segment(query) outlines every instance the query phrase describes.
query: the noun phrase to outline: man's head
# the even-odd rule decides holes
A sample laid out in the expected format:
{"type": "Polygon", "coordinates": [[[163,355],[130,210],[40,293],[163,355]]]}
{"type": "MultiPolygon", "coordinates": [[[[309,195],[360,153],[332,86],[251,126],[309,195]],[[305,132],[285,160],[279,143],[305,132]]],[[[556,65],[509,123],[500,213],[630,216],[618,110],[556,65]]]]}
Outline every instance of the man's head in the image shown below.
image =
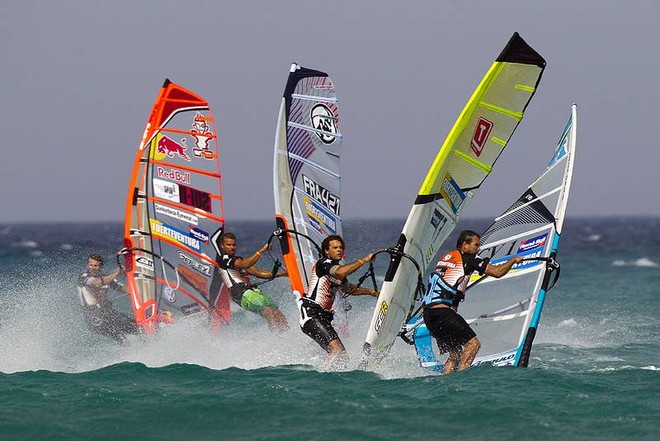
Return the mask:
{"type": "Polygon", "coordinates": [[[480,240],[481,236],[477,233],[471,230],[463,230],[459,235],[457,242],[457,249],[464,253],[471,254],[478,254],[481,243],[480,245],[480,240]]]}
{"type": "Polygon", "coordinates": [[[340,260],[343,256],[345,248],[345,244],[343,238],[338,235],[329,235],[322,242],[321,246],[324,256],[334,260],[340,260]]]}
{"type": "Polygon", "coordinates": [[[236,251],[236,241],[237,243],[236,236],[232,233],[228,232],[222,234],[220,242],[220,251],[224,254],[226,254],[230,256],[234,256],[236,251]]]}
{"type": "Polygon", "coordinates": [[[91,253],[87,259],[87,271],[93,274],[97,274],[100,273],[104,262],[103,257],[99,254],[95,253],[91,253]]]}

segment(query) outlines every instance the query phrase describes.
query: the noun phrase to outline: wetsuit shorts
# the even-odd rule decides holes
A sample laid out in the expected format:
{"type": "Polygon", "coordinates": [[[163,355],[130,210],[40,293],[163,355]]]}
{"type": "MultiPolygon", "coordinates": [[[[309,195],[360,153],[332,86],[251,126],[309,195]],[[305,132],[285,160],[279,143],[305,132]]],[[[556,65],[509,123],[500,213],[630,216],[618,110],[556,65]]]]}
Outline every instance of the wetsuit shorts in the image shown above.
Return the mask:
{"type": "Polygon", "coordinates": [[[109,306],[82,306],[84,316],[90,329],[96,332],[113,338],[122,342],[127,334],[139,334],[140,330],[132,318],[116,310],[109,306]]]}
{"type": "Polygon", "coordinates": [[[272,300],[257,288],[246,289],[241,297],[240,304],[243,309],[259,314],[261,314],[266,307],[271,308],[274,310],[278,309],[276,305],[272,301],[272,300]]]}
{"type": "Polygon", "coordinates": [[[426,308],[423,313],[423,318],[430,333],[436,340],[441,353],[452,353],[461,352],[464,345],[476,335],[461,315],[449,308],[426,308]]]}
{"type": "Polygon", "coordinates": [[[330,341],[340,338],[331,323],[334,313],[325,310],[315,302],[304,299],[300,299],[300,308],[301,316],[300,325],[303,332],[319,344],[327,352],[330,341]]]}

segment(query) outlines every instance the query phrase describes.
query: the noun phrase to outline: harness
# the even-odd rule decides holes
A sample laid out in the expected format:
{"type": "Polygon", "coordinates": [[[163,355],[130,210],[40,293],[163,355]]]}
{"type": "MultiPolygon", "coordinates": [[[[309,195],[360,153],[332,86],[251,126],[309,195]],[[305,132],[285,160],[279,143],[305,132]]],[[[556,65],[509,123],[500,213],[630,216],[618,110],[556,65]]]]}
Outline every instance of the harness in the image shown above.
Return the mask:
{"type": "Polygon", "coordinates": [[[233,301],[240,305],[244,292],[251,287],[242,279],[241,271],[234,268],[233,267],[234,262],[238,256],[231,256],[224,254],[220,256],[219,268],[220,273],[225,275],[227,279],[225,283],[230,282],[232,285],[227,284],[229,289],[230,295],[233,301]],[[235,271],[235,275],[231,274],[235,271]]]}
{"type": "Polygon", "coordinates": [[[457,288],[460,285],[462,278],[458,280],[455,286],[451,286],[446,283],[439,272],[433,272],[430,277],[428,289],[426,295],[423,297],[422,302],[423,307],[429,307],[440,303],[445,304],[451,307],[457,307],[459,302],[464,299],[465,295],[462,291],[457,288]]]}
{"type": "Polygon", "coordinates": [[[120,291],[124,286],[115,279],[113,279],[110,283],[99,288],[94,288],[85,284],[89,277],[97,277],[95,276],[91,276],[87,273],[83,273],[79,278],[77,285],[77,289],[81,306],[84,308],[101,308],[108,305],[112,302],[108,297],[108,290],[112,289],[116,291],[120,291]],[[97,303],[93,304],[88,301],[88,298],[92,298],[97,303]]]}

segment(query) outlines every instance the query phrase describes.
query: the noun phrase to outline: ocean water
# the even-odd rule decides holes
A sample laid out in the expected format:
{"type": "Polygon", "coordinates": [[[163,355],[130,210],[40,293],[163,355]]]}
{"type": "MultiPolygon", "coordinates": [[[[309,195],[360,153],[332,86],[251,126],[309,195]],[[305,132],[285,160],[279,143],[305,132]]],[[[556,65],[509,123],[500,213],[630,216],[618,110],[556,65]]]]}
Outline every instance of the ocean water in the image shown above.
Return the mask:
{"type": "MultiPolygon", "coordinates": [[[[210,334],[203,323],[191,321],[164,330],[153,338],[136,338],[121,346],[86,329],[77,304],[74,282],[91,250],[101,251],[108,259],[107,269],[113,269],[112,255],[120,246],[120,223],[0,225],[0,440],[381,440],[406,439],[499,440],[660,440],[660,218],[568,218],[560,247],[561,279],[548,295],[528,369],[482,366],[444,377],[418,367],[413,348],[399,341],[376,373],[350,369],[338,372],[325,370],[323,351],[297,329],[295,306],[284,279],[263,286],[288,317],[291,328],[282,335],[271,335],[261,317],[234,308],[234,322],[217,335],[210,334]]],[[[343,223],[349,259],[396,243],[403,221],[348,220],[343,223]]],[[[355,366],[373,307],[373,298],[352,299],[350,336],[344,340],[355,366]]],[[[266,241],[273,228],[272,222],[243,222],[230,227],[239,236],[239,252],[249,253],[266,241]]],[[[484,230],[487,220],[465,220],[461,227],[484,230]]],[[[129,308],[125,295],[114,299],[118,308],[129,308]]]]}

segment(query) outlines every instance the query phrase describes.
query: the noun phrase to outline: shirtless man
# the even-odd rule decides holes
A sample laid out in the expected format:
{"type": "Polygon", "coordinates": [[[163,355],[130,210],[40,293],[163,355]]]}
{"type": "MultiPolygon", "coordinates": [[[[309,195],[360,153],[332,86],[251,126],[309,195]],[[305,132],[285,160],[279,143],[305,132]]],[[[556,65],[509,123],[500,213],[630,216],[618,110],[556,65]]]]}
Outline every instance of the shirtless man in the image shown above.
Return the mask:
{"type": "Polygon", "coordinates": [[[246,310],[261,315],[266,319],[269,329],[273,332],[278,333],[288,329],[288,323],[284,315],[266,294],[252,284],[249,275],[264,279],[270,279],[287,275],[286,271],[281,271],[274,275],[269,271],[258,269],[255,265],[263,253],[269,249],[267,243],[247,259],[236,255],[237,242],[235,234],[227,232],[222,235],[220,241],[220,249],[222,253],[219,264],[221,277],[229,289],[232,300],[246,310]]]}

